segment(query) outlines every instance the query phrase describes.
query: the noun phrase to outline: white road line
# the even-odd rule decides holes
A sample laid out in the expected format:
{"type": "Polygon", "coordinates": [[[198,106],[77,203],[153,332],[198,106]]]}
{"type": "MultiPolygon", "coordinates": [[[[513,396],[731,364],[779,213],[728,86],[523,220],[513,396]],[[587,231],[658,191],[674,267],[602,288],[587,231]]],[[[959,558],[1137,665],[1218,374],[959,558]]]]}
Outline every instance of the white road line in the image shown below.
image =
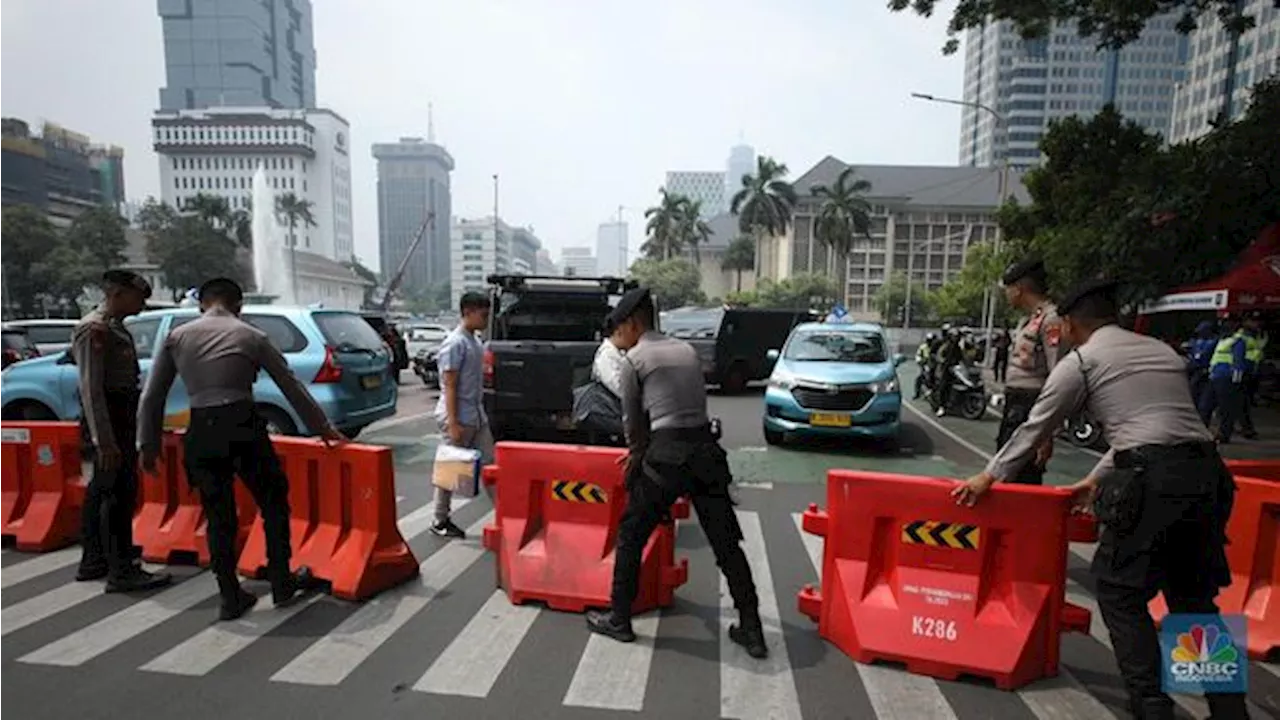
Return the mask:
{"type": "Polygon", "coordinates": [[[25,663],[67,666],[78,666],[177,616],[198,604],[216,595],[216,588],[207,575],[200,573],[158,594],[144,600],[24,656],[18,660],[25,663]]]}
{"type": "Polygon", "coordinates": [[[486,697],[539,614],[540,607],[532,605],[514,605],[501,590],[495,590],[488,600],[414,686],[415,690],[429,693],[480,698],[486,697]]]}
{"type": "Polygon", "coordinates": [[[1257,662],[1255,664],[1280,679],[1280,665],[1271,663],[1257,662]]]}
{"type": "Polygon", "coordinates": [[[71,565],[77,564],[81,554],[81,549],[77,546],[33,557],[0,570],[0,588],[8,588],[12,586],[71,565]]]}
{"type": "Polygon", "coordinates": [[[420,564],[420,576],[417,581],[395,588],[367,601],[335,628],[271,677],[272,681],[316,685],[336,685],[348,676],[388,639],[485,554],[477,537],[493,515],[491,511],[467,528],[469,539],[452,541],[420,564]]]}
{"type": "MultiPolygon", "coordinates": [[[[913,674],[894,668],[854,663],[878,718],[910,720],[917,719],[951,720],[957,717],[936,682],[928,677],[913,674]]],[[[802,514],[796,513],[792,516],[817,577],[821,578],[823,557],[823,539],[803,531],[802,514]]]]}
{"type": "Polygon", "coordinates": [[[721,717],[736,720],[803,720],[800,705],[786,645],[766,548],[758,516],[755,512],[741,511],[736,513],[745,539],[742,545],[755,578],[759,600],[759,610],[770,655],[764,660],[755,660],[728,638],[728,626],[737,623],[739,617],[722,574],[720,582],[720,621],[721,717]]]}
{"type": "Polygon", "coordinates": [[[417,413],[400,417],[392,418],[373,424],[365,432],[374,433],[390,428],[406,424],[434,416],[434,411],[417,413]]]}
{"type": "Polygon", "coordinates": [[[902,405],[914,414],[957,443],[986,460],[990,460],[992,455],[962,437],[953,431],[947,428],[932,417],[917,408],[910,402],[903,402],[902,405]]]}
{"type": "Polygon", "coordinates": [[[637,636],[636,643],[621,643],[595,633],[591,634],[563,702],[567,706],[585,707],[637,712],[641,711],[651,665],[655,640],[659,627],[660,613],[655,611],[633,620],[633,629],[637,636]]]}
{"type": "MultiPolygon", "coordinates": [[[[51,590],[21,602],[4,607],[0,615],[0,635],[6,635],[47,619],[68,609],[102,596],[105,584],[101,581],[79,582],[73,580],[51,590]]],[[[154,565],[145,565],[148,570],[155,571],[162,568],[154,565]]]]}

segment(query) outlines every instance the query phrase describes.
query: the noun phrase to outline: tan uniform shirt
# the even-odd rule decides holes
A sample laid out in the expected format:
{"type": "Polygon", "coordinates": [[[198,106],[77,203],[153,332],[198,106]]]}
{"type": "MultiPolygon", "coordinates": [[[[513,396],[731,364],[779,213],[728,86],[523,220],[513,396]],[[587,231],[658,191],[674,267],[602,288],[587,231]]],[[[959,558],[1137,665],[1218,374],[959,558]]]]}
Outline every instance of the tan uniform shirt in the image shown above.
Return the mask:
{"type": "Polygon", "coordinates": [[[101,306],[84,317],[73,331],[71,352],[78,369],[80,393],[84,416],[94,445],[101,447],[115,447],[115,437],[107,410],[107,392],[138,392],[140,371],[133,338],[120,319],[108,316],[101,306]]]}
{"type": "Polygon", "coordinates": [[[260,370],[266,370],[311,430],[316,433],[329,425],[328,419],[305,387],[293,374],[281,352],[272,344],[265,333],[226,311],[211,309],[198,318],[170,332],[156,356],[139,409],[139,436],[142,447],[159,448],[166,397],[176,375],[180,375],[187,390],[192,408],[216,407],[253,399],[252,387],[260,370]]]}
{"type": "Polygon", "coordinates": [[[1012,341],[1006,377],[1006,387],[1031,390],[1040,390],[1060,358],[1061,321],[1052,302],[1045,301],[1039,305],[1015,332],[1012,341]]]}
{"type": "Polygon", "coordinates": [[[1098,421],[1111,448],[1089,474],[1097,479],[1114,469],[1114,453],[1147,445],[1169,445],[1213,440],[1193,404],[1182,357],[1164,342],[1113,326],[1100,327],[1078,350],[1070,352],[1055,366],[1028,417],[987,466],[987,472],[1001,481],[1011,477],[1032,458],[1038,445],[1059,429],[1065,417],[1084,405],[1098,421]]]}
{"type": "Polygon", "coordinates": [[[620,383],[624,425],[628,445],[634,451],[644,446],[651,430],[705,427],[709,422],[706,407],[706,389],[701,362],[696,350],[688,343],[651,330],[643,334],[637,344],[625,354],[625,359],[620,366],[620,383]]]}

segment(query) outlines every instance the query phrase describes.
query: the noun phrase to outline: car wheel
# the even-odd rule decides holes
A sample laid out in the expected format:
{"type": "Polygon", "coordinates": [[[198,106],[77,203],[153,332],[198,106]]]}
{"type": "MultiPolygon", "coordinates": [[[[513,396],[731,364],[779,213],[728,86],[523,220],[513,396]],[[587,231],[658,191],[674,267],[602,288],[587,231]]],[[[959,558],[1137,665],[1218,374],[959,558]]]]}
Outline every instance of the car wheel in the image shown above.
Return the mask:
{"type": "Polygon", "coordinates": [[[767,444],[773,446],[783,446],[785,439],[785,435],[782,431],[774,430],[766,427],[763,430],[764,437],[767,444]]]}
{"type": "Polygon", "coordinates": [[[299,434],[296,424],[285,412],[277,408],[269,406],[257,406],[258,413],[264,419],[269,434],[295,436],[299,434]]]}
{"type": "Polygon", "coordinates": [[[5,406],[0,416],[5,420],[10,421],[55,421],[59,419],[53,411],[41,403],[34,401],[19,401],[5,406]]]}

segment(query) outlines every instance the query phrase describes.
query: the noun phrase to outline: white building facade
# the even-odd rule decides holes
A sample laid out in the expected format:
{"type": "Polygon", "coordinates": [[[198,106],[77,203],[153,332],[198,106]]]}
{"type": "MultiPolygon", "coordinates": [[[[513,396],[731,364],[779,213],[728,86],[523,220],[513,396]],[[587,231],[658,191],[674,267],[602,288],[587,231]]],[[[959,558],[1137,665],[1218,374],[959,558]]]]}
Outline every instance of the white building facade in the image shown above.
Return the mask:
{"type": "Polygon", "coordinates": [[[154,149],[159,153],[162,201],[181,209],[199,193],[224,198],[233,210],[247,210],[251,207],[252,175],[262,165],[273,193],[279,196],[291,193],[310,204],[316,226],[297,228],[297,249],[343,263],[354,258],[352,219],[349,125],[345,119],[328,109],[294,110],[230,107],[157,113],[152,120],[154,149]]]}
{"type": "Polygon", "coordinates": [[[487,286],[486,278],[492,274],[536,274],[541,243],[529,228],[512,227],[498,218],[496,225],[493,216],[475,219],[455,219],[451,227],[451,243],[450,254],[451,268],[450,279],[452,306],[457,306],[464,292],[483,292],[487,286]]]}
{"type": "Polygon", "coordinates": [[[723,196],[723,206],[720,211],[727,212],[734,196],[743,188],[743,176],[754,175],[756,171],[756,155],[753,147],[743,144],[732,146],[726,164],[726,171],[724,176],[725,188],[723,196]]]}
{"type": "Polygon", "coordinates": [[[561,263],[565,276],[586,277],[595,277],[599,275],[597,261],[590,247],[576,247],[562,247],[561,256],[561,263]]]}
{"type": "Polygon", "coordinates": [[[624,222],[609,222],[598,225],[595,256],[597,261],[597,269],[600,274],[625,278],[629,265],[628,224],[624,222]]]}
{"type": "Polygon", "coordinates": [[[665,188],[669,194],[684,196],[692,200],[701,202],[701,217],[705,220],[723,211],[726,205],[725,192],[726,181],[724,172],[693,171],[667,171],[665,188]]]}

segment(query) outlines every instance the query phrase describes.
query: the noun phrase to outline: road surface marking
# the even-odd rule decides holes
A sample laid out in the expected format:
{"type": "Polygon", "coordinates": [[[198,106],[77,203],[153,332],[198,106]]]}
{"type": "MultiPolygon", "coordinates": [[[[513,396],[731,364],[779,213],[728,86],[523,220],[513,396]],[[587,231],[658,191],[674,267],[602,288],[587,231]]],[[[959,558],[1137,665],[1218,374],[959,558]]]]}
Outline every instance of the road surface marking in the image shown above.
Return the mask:
{"type": "Polygon", "coordinates": [[[420,564],[420,575],[417,580],[385,592],[367,601],[335,628],[271,677],[271,681],[316,685],[337,685],[371,655],[388,639],[486,553],[476,538],[494,515],[491,510],[465,530],[471,539],[451,541],[420,564]]]}
{"type": "Polygon", "coordinates": [[[501,589],[494,591],[487,601],[414,686],[415,690],[437,694],[481,698],[486,697],[539,614],[541,609],[534,605],[514,605],[501,589]]]}
{"type": "Polygon", "coordinates": [[[392,418],[372,424],[366,431],[375,433],[382,430],[406,424],[434,416],[434,410],[430,411],[412,414],[401,417],[392,418]]]}
{"type": "MultiPolygon", "coordinates": [[[[79,582],[74,580],[19,603],[5,607],[0,615],[0,635],[6,635],[49,618],[66,610],[104,595],[104,581],[79,582]]],[[[154,565],[146,565],[147,569],[154,571],[162,568],[154,565]]]]}
{"type": "Polygon", "coordinates": [[[902,402],[903,406],[941,432],[946,436],[957,443],[986,460],[990,460],[992,455],[982,450],[977,446],[946,427],[940,423],[933,417],[922,411],[909,402],[902,402]]]}
{"type": "Polygon", "coordinates": [[[50,553],[36,556],[3,569],[0,573],[0,588],[7,588],[12,586],[71,565],[77,564],[81,555],[81,549],[77,547],[71,547],[50,553]]]}
{"type": "Polygon", "coordinates": [[[67,666],[78,666],[177,616],[216,595],[216,587],[209,576],[202,572],[168,589],[32,652],[18,660],[25,663],[67,666]]]}
{"type": "Polygon", "coordinates": [[[635,643],[622,643],[592,632],[562,703],[568,706],[641,712],[652,660],[654,643],[659,628],[660,612],[653,611],[633,620],[633,629],[638,638],[635,643]]]}
{"type": "Polygon", "coordinates": [[[763,660],[754,659],[728,637],[729,626],[738,622],[738,615],[722,574],[720,580],[720,635],[721,717],[736,720],[802,720],[801,708],[782,629],[775,591],[759,518],[755,512],[739,511],[737,515],[744,539],[742,545],[755,578],[759,600],[759,611],[770,656],[763,660]]]}

